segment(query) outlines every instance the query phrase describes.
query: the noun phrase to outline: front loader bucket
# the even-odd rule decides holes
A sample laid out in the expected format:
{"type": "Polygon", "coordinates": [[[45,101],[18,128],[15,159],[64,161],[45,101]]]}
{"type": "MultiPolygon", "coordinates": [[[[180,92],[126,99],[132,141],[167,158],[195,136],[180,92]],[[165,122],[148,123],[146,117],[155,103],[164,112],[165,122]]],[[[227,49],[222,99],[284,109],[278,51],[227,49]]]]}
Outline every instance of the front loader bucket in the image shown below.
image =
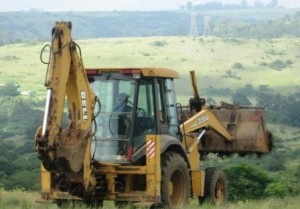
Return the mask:
{"type": "Polygon", "coordinates": [[[224,154],[238,153],[242,155],[254,153],[261,154],[270,152],[272,149],[272,134],[266,130],[264,118],[264,114],[265,112],[264,108],[258,107],[243,107],[225,108],[223,107],[218,109],[212,109],[212,111],[215,115],[232,136],[232,140],[230,141],[223,138],[212,130],[208,130],[206,135],[201,140],[198,147],[199,151],[203,154],[211,152],[215,153],[224,154]]]}

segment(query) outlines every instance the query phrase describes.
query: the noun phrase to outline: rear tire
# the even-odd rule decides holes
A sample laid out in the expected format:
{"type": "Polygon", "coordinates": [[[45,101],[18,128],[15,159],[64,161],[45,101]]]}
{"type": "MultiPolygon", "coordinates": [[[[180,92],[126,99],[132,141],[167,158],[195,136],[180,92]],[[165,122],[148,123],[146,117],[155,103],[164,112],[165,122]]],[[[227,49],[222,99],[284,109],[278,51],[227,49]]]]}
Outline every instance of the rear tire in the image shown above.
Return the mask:
{"type": "Polygon", "coordinates": [[[204,197],[199,197],[199,202],[200,204],[206,201],[216,205],[222,205],[226,204],[228,197],[228,191],[226,179],[225,175],[222,171],[215,168],[207,168],[205,171],[205,192],[204,197]]]}
{"type": "Polygon", "coordinates": [[[163,153],[161,163],[162,165],[161,188],[162,205],[169,208],[180,208],[188,204],[190,196],[191,189],[189,171],[186,162],[180,154],[173,152],[168,152],[164,154],[163,153]]]}

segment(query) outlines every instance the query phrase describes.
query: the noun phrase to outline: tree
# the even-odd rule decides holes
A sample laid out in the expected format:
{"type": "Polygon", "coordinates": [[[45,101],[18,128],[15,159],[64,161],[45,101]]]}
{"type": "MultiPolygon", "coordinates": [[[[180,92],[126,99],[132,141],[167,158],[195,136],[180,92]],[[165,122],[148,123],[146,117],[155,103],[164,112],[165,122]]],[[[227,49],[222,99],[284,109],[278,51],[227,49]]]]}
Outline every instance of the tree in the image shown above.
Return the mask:
{"type": "Polygon", "coordinates": [[[11,129],[12,133],[18,134],[25,134],[27,137],[32,138],[37,128],[42,122],[42,115],[43,117],[42,111],[33,109],[30,104],[29,101],[23,100],[21,100],[17,102],[16,103],[11,116],[9,120],[8,126],[10,130],[11,129]]]}
{"type": "Polygon", "coordinates": [[[265,190],[264,193],[267,196],[271,196],[282,197],[286,196],[289,192],[289,188],[288,187],[285,183],[281,182],[272,182],[274,183],[270,183],[265,190]]]}
{"type": "Polygon", "coordinates": [[[281,171],[286,169],[285,164],[286,164],[286,160],[284,155],[281,152],[280,154],[277,150],[277,152],[273,152],[270,156],[270,158],[268,162],[267,161],[268,166],[267,164],[267,169],[270,171],[281,171]]]}
{"type": "Polygon", "coordinates": [[[16,96],[20,95],[20,92],[18,91],[19,85],[16,85],[12,83],[7,83],[7,84],[1,87],[0,88],[0,96],[16,96]]]}
{"type": "Polygon", "coordinates": [[[186,9],[188,10],[192,10],[193,6],[192,2],[188,1],[186,4],[186,9]]]}
{"type": "Polygon", "coordinates": [[[228,180],[229,188],[229,199],[235,200],[258,199],[264,197],[264,191],[267,187],[273,180],[266,173],[262,171],[252,167],[246,164],[239,164],[241,165],[236,165],[224,170],[226,174],[228,180]]]}
{"type": "Polygon", "coordinates": [[[206,99],[206,103],[209,105],[215,105],[218,103],[212,98],[210,97],[206,99]]]}
{"type": "Polygon", "coordinates": [[[296,126],[296,127],[300,126],[300,111],[299,107],[300,105],[300,101],[299,97],[297,93],[294,94],[289,96],[285,96],[278,94],[272,94],[264,92],[260,92],[257,96],[257,105],[259,106],[263,106],[267,108],[268,112],[267,116],[269,120],[271,120],[276,123],[283,123],[289,125],[296,126]]]}
{"type": "Polygon", "coordinates": [[[3,119],[3,121],[1,117],[0,124],[0,138],[4,138],[17,135],[24,135],[28,137],[28,138],[32,138],[37,128],[42,122],[43,112],[40,110],[34,109],[32,104],[32,100],[26,100],[22,98],[16,97],[10,97],[6,99],[1,97],[0,101],[0,115],[3,119]]]}
{"type": "Polygon", "coordinates": [[[266,6],[272,8],[276,8],[278,5],[278,0],[273,0],[266,6]]]}
{"type": "Polygon", "coordinates": [[[238,62],[236,63],[232,66],[232,68],[239,69],[243,69],[244,68],[242,64],[238,62]]]}
{"type": "Polygon", "coordinates": [[[250,106],[252,104],[248,98],[242,93],[239,91],[237,92],[232,96],[232,100],[233,104],[243,106],[250,106]]]}
{"type": "Polygon", "coordinates": [[[248,8],[248,5],[247,0],[241,0],[240,4],[242,8],[248,8]]]}
{"type": "Polygon", "coordinates": [[[260,91],[258,92],[265,92],[269,91],[269,86],[267,85],[262,85],[264,84],[260,85],[258,90],[260,91]]]}
{"type": "Polygon", "coordinates": [[[254,7],[257,8],[262,8],[263,7],[263,3],[262,3],[258,0],[256,0],[254,3],[254,7]]]}
{"type": "Polygon", "coordinates": [[[295,21],[300,21],[300,12],[298,11],[297,11],[294,16],[295,21]]]}
{"type": "Polygon", "coordinates": [[[238,91],[245,95],[250,96],[255,94],[255,91],[252,85],[250,84],[246,84],[243,88],[238,91]]]}
{"type": "Polygon", "coordinates": [[[294,176],[299,179],[300,179],[300,165],[298,165],[294,173],[294,176]]]}

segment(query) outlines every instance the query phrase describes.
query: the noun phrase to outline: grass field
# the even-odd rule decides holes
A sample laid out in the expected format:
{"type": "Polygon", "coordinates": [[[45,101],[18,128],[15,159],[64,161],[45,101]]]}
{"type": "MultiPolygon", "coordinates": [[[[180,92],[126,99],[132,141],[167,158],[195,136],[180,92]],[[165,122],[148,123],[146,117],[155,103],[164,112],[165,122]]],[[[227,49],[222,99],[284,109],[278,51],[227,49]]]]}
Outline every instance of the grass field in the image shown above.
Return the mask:
{"type": "MultiPolygon", "coordinates": [[[[300,39],[292,38],[287,38],[268,40],[222,39],[210,37],[206,38],[172,37],[148,37],[144,38],[115,38],[83,40],[78,41],[82,51],[84,64],[86,68],[101,67],[165,67],[174,69],[180,73],[181,79],[177,81],[177,96],[192,94],[190,86],[183,88],[178,88],[188,82],[188,70],[196,70],[199,83],[200,89],[204,89],[208,87],[237,89],[249,84],[257,88],[261,85],[267,85],[276,92],[287,94],[292,93],[299,90],[299,78],[300,58],[299,54],[300,39]],[[273,69],[268,65],[277,60],[284,63],[288,60],[290,64],[279,70],[273,69]],[[237,68],[233,66],[238,63],[243,67],[237,68]]],[[[21,90],[24,91],[34,92],[44,97],[45,91],[43,86],[46,67],[40,61],[39,55],[42,47],[45,43],[25,43],[23,44],[8,45],[0,47],[0,84],[11,82],[21,85],[21,90]]],[[[43,53],[43,58],[47,60],[48,53],[43,53]]]]}
{"type": "MultiPolygon", "coordinates": [[[[40,196],[36,193],[32,193],[18,190],[7,192],[9,191],[0,190],[0,209],[12,209],[10,208],[18,209],[37,209],[41,208],[46,209],[57,209],[58,207],[54,204],[44,204],[36,203],[35,200],[40,196]]],[[[281,208],[290,209],[299,209],[300,199],[299,195],[294,197],[278,198],[279,199],[272,198],[264,200],[248,201],[229,203],[224,207],[221,208],[232,209],[283,209],[281,208]]],[[[220,208],[207,204],[205,204],[199,207],[197,200],[192,200],[190,205],[186,208],[192,209],[196,209],[200,208],[204,209],[211,209],[220,208]]],[[[110,209],[115,209],[113,202],[109,201],[106,201],[103,208],[110,209]]],[[[83,209],[88,208],[83,205],[78,204],[78,206],[72,207],[68,207],[75,209],[83,209]]]]}

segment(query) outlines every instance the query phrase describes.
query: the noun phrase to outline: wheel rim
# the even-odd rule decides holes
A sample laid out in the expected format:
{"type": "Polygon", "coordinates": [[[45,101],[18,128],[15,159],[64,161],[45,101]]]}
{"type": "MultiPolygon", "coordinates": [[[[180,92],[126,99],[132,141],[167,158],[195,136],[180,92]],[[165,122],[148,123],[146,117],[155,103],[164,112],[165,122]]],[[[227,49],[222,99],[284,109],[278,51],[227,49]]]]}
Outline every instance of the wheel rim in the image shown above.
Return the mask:
{"type": "Polygon", "coordinates": [[[184,203],[185,198],[186,194],[186,183],[188,182],[185,182],[183,174],[181,171],[182,170],[175,170],[171,176],[168,188],[169,191],[168,191],[170,203],[171,206],[175,208],[181,207],[184,203]]]}
{"type": "Polygon", "coordinates": [[[225,194],[224,195],[225,189],[225,187],[223,182],[219,180],[219,181],[216,182],[215,191],[215,201],[217,205],[219,205],[223,203],[224,202],[224,198],[225,194]]]}

